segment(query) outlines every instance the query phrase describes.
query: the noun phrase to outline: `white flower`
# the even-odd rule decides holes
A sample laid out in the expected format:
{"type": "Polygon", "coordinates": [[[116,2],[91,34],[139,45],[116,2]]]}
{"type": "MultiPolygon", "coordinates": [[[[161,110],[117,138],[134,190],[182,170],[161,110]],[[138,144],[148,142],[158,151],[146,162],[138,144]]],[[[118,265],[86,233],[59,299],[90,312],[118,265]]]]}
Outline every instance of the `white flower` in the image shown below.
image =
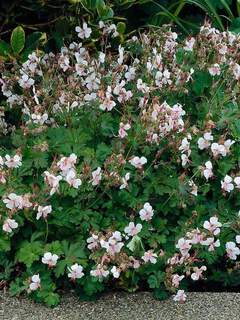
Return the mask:
{"type": "Polygon", "coordinates": [[[130,129],[131,127],[131,125],[129,123],[125,124],[121,122],[120,122],[118,134],[120,138],[124,138],[128,135],[126,131],[130,129]]]}
{"type": "Polygon", "coordinates": [[[198,267],[194,267],[193,270],[194,271],[191,275],[191,279],[195,281],[200,280],[198,279],[202,278],[202,274],[204,270],[205,272],[207,269],[207,267],[205,266],[203,266],[199,268],[198,267]]]}
{"type": "Polygon", "coordinates": [[[86,24],[84,21],[83,26],[82,28],[78,26],[75,29],[75,30],[78,34],[78,37],[82,39],[86,39],[84,38],[88,39],[90,36],[92,32],[91,28],[88,27],[87,22],[86,24]]]}
{"type": "Polygon", "coordinates": [[[236,243],[239,244],[240,244],[240,235],[237,235],[236,238],[236,243]]]}
{"type": "Polygon", "coordinates": [[[48,214],[52,212],[52,206],[50,205],[46,206],[38,206],[38,212],[36,218],[38,221],[42,216],[45,220],[47,218],[48,214]]]}
{"type": "Polygon", "coordinates": [[[208,69],[208,70],[210,74],[210,75],[214,76],[218,75],[218,77],[221,73],[221,69],[219,65],[219,64],[216,63],[209,68],[208,69]]]}
{"type": "Polygon", "coordinates": [[[94,171],[92,173],[92,179],[91,181],[93,186],[95,186],[99,184],[102,178],[101,168],[99,167],[94,171]]]}
{"type": "Polygon", "coordinates": [[[68,266],[69,274],[68,272],[68,277],[72,279],[71,280],[79,279],[83,277],[84,275],[85,274],[81,271],[83,271],[83,267],[80,265],[77,264],[77,263],[73,265],[69,268],[68,266]]]}
{"type": "Polygon", "coordinates": [[[105,61],[105,54],[103,52],[99,52],[99,61],[100,63],[104,63],[105,61]]]}
{"type": "Polygon", "coordinates": [[[22,160],[21,156],[17,155],[16,155],[12,157],[11,157],[8,155],[5,156],[6,161],[5,159],[5,165],[9,168],[17,168],[21,166],[22,164],[21,160],[22,160]]]}
{"type": "Polygon", "coordinates": [[[52,195],[57,191],[59,187],[59,183],[62,179],[62,176],[58,175],[59,176],[55,176],[47,171],[45,171],[44,174],[44,179],[47,184],[51,187],[50,194],[51,195],[52,195]]]}
{"type": "Polygon", "coordinates": [[[192,189],[191,188],[190,194],[194,194],[192,195],[197,196],[198,192],[198,186],[192,181],[194,180],[189,180],[189,185],[192,189]]]}
{"type": "Polygon", "coordinates": [[[70,169],[72,170],[69,170],[65,178],[65,179],[68,184],[76,189],[78,189],[80,185],[81,187],[82,182],[81,179],[80,179],[76,177],[76,173],[74,169],[70,169]]]}
{"type": "Polygon", "coordinates": [[[100,278],[100,279],[108,276],[109,275],[109,271],[104,269],[100,264],[99,264],[95,270],[91,270],[90,272],[90,276],[91,274],[92,276],[100,278]]]}
{"type": "Polygon", "coordinates": [[[23,200],[22,196],[19,196],[14,193],[10,193],[7,197],[8,198],[3,199],[3,201],[8,209],[22,209],[23,207],[23,200]]]}
{"type": "Polygon", "coordinates": [[[141,209],[139,213],[140,217],[141,220],[144,221],[150,221],[152,219],[154,212],[154,210],[153,210],[151,205],[147,202],[146,204],[145,202],[143,209],[141,209]]]}
{"type": "Polygon", "coordinates": [[[143,165],[147,163],[147,159],[144,157],[138,158],[140,157],[137,156],[133,157],[130,161],[129,159],[130,164],[134,166],[136,168],[140,169],[144,166],[143,165]]]}
{"type": "Polygon", "coordinates": [[[140,224],[138,224],[135,226],[134,222],[130,222],[128,226],[126,228],[125,226],[124,232],[129,236],[134,236],[138,234],[141,230],[142,229],[142,225],[140,224]]]}
{"type": "Polygon", "coordinates": [[[220,233],[220,228],[222,227],[222,223],[219,222],[217,217],[216,216],[212,216],[214,217],[211,217],[209,221],[205,221],[203,225],[204,228],[209,231],[214,235],[216,236],[217,235],[220,233]]]}
{"type": "Polygon", "coordinates": [[[77,161],[77,156],[73,153],[68,157],[62,157],[57,163],[57,165],[62,172],[63,176],[66,176],[69,170],[73,169],[77,161]]]}
{"type": "Polygon", "coordinates": [[[185,238],[180,238],[178,241],[177,245],[176,243],[176,248],[180,250],[180,251],[183,256],[187,255],[192,246],[191,243],[191,241],[189,240],[183,239],[185,238]]]}
{"type": "Polygon", "coordinates": [[[118,49],[119,53],[119,57],[117,61],[120,66],[123,62],[124,56],[124,49],[120,44],[118,49]]]}
{"type": "Polygon", "coordinates": [[[238,176],[234,178],[234,183],[236,184],[236,188],[239,189],[240,189],[240,176],[238,176]]]}
{"type": "Polygon", "coordinates": [[[193,48],[196,40],[194,39],[196,38],[191,37],[191,38],[185,41],[185,43],[184,50],[187,51],[193,51],[193,48]]]}
{"type": "Polygon", "coordinates": [[[225,191],[229,193],[233,190],[234,190],[234,186],[232,182],[233,181],[232,177],[231,177],[228,175],[225,176],[223,181],[221,181],[221,188],[225,191]]]}
{"type": "Polygon", "coordinates": [[[126,189],[124,188],[128,187],[128,182],[130,178],[130,173],[128,173],[130,172],[126,173],[124,177],[121,178],[122,185],[121,183],[120,187],[120,191],[122,189],[126,189]]]}
{"type": "Polygon", "coordinates": [[[207,180],[213,176],[213,172],[212,169],[213,167],[211,161],[207,161],[205,164],[205,167],[203,171],[203,174],[206,179],[207,180]]]}
{"type": "Polygon", "coordinates": [[[216,247],[220,247],[220,242],[218,238],[215,242],[215,240],[214,237],[209,237],[205,240],[203,240],[199,243],[201,243],[201,245],[208,246],[208,251],[210,251],[210,252],[215,250],[216,247]]]}
{"type": "Polygon", "coordinates": [[[177,302],[185,302],[186,300],[186,295],[184,291],[185,290],[178,290],[176,295],[173,296],[173,300],[177,302]]]}
{"type": "Polygon", "coordinates": [[[236,260],[238,255],[240,255],[240,250],[236,245],[234,242],[227,242],[226,245],[226,249],[227,255],[230,259],[235,260],[236,260]]]}
{"type": "Polygon", "coordinates": [[[29,89],[34,83],[35,82],[34,79],[30,78],[27,74],[23,73],[25,74],[22,74],[22,76],[19,80],[18,82],[21,87],[25,89],[29,89]]]}
{"type": "Polygon", "coordinates": [[[56,265],[57,263],[58,258],[59,260],[59,256],[55,254],[53,254],[50,252],[46,252],[43,257],[42,259],[42,263],[45,264],[46,264],[50,267],[52,267],[56,265]]]}
{"type": "Polygon", "coordinates": [[[151,250],[147,250],[149,251],[146,251],[142,257],[142,259],[143,259],[145,263],[149,262],[153,264],[155,264],[157,261],[157,254],[153,253],[153,251],[151,250]]]}
{"type": "Polygon", "coordinates": [[[173,274],[172,277],[172,285],[176,288],[178,288],[181,280],[184,279],[185,276],[184,275],[180,276],[177,274],[173,274]]]}
{"type": "Polygon", "coordinates": [[[99,240],[98,235],[92,234],[93,235],[86,240],[88,244],[88,246],[87,246],[89,250],[91,250],[96,249],[99,245],[99,240]]]}
{"type": "Polygon", "coordinates": [[[119,268],[118,270],[116,266],[113,266],[111,270],[111,274],[112,273],[114,278],[119,278],[120,274],[119,268]]]}
{"type": "Polygon", "coordinates": [[[40,287],[40,283],[41,281],[39,275],[40,274],[35,274],[37,275],[33,275],[31,278],[31,282],[29,286],[30,291],[34,291],[38,289],[40,287]]]}
{"type": "Polygon", "coordinates": [[[211,132],[208,132],[204,133],[203,137],[200,137],[198,140],[198,148],[201,150],[206,149],[210,147],[211,143],[212,142],[209,142],[213,140],[213,136],[212,136],[211,132]]]}
{"type": "Polygon", "coordinates": [[[16,229],[18,227],[18,223],[13,219],[8,218],[8,219],[5,220],[3,224],[3,228],[2,226],[3,231],[8,232],[6,233],[10,233],[14,230],[12,229],[16,229]]]}

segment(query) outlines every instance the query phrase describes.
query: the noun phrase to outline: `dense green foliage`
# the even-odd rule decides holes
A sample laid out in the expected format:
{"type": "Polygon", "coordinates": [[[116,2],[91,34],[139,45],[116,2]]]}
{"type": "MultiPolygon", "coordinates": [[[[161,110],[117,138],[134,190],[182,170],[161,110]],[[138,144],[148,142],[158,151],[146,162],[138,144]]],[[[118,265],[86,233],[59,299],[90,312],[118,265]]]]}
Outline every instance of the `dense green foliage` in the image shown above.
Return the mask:
{"type": "MultiPolygon", "coordinates": [[[[240,39],[236,34],[219,31],[206,24],[197,37],[179,40],[176,33],[166,27],[125,40],[124,45],[118,47],[121,32],[116,26],[101,23],[98,31],[84,24],[76,28],[75,41],[54,55],[36,51],[24,63],[16,62],[9,68],[3,67],[1,83],[4,97],[1,112],[0,207],[0,276],[3,283],[10,283],[10,292],[15,295],[26,291],[37,301],[44,302],[51,306],[59,302],[59,289],[74,289],[79,296],[85,299],[95,297],[109,285],[131,291],[150,287],[157,298],[162,299],[175,292],[179,286],[183,289],[207,275],[209,279],[229,285],[239,285],[239,269],[236,260],[239,255],[239,192],[240,186],[239,167],[240,155],[239,151],[240,131],[239,91],[240,69],[238,62],[240,39]],[[84,44],[76,42],[78,36],[84,44]]],[[[12,34],[9,50],[16,56],[24,52],[25,36],[23,29],[19,27],[12,34]]],[[[181,289],[174,298],[181,301],[186,299],[181,289]]]]}

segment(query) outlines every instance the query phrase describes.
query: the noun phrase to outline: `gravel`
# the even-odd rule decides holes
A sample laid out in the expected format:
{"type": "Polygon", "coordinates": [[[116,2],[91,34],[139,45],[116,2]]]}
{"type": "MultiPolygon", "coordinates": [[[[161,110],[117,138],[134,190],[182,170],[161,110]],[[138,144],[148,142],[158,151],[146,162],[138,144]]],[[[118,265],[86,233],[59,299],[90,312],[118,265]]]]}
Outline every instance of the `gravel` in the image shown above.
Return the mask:
{"type": "Polygon", "coordinates": [[[46,307],[35,303],[25,298],[13,298],[6,294],[0,292],[0,319],[7,320],[94,320],[162,320],[183,320],[220,320],[224,319],[235,320],[240,320],[240,293],[189,293],[187,302],[183,304],[175,303],[172,299],[161,301],[154,300],[150,293],[143,292],[135,294],[119,293],[112,293],[102,296],[98,301],[84,302],[78,300],[75,296],[69,295],[64,296],[60,305],[52,309],[46,307]]]}

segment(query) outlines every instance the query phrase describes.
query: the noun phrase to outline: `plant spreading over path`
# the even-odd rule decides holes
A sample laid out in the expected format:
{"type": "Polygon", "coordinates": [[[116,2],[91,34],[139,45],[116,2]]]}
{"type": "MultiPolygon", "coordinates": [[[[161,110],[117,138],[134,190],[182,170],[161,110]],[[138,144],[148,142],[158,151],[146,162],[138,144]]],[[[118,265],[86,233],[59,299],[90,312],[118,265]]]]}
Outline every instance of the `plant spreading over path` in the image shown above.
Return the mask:
{"type": "Polygon", "coordinates": [[[0,249],[1,285],[9,282],[12,295],[27,291],[34,300],[53,305],[59,302],[59,289],[74,289],[82,299],[95,296],[109,286],[130,291],[150,287],[157,298],[162,299],[173,293],[175,301],[185,301],[185,290],[193,283],[206,278],[226,284],[236,285],[240,283],[238,258],[240,254],[240,195],[239,143],[240,135],[239,86],[240,74],[240,37],[230,32],[220,32],[208,24],[203,25],[198,36],[181,40],[168,26],[133,37],[118,47],[114,39],[118,34],[116,26],[100,22],[98,40],[93,47],[95,39],[91,29],[85,22],[76,28],[76,39],[81,40],[62,48],[58,54],[33,52],[23,64],[16,63],[10,68],[2,68],[1,90],[6,99],[1,109],[0,206],[0,249]]]}

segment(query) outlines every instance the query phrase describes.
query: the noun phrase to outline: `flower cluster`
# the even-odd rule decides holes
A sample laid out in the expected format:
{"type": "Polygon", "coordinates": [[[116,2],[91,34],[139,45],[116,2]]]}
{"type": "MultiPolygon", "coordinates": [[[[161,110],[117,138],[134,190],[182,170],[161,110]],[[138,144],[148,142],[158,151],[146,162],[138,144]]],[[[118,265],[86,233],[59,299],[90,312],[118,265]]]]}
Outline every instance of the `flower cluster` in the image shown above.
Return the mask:
{"type": "Polygon", "coordinates": [[[117,25],[100,22],[98,30],[83,21],[75,30],[75,41],[61,48],[60,52],[48,53],[37,51],[30,54],[26,61],[1,70],[1,88],[4,98],[0,112],[1,147],[0,152],[0,257],[0,268],[17,268],[9,276],[10,288],[15,292],[27,291],[35,300],[54,304],[58,302],[58,289],[72,288],[83,297],[95,296],[109,285],[131,291],[151,287],[156,297],[163,297],[168,292],[174,294],[174,301],[184,302],[186,298],[185,288],[197,281],[218,281],[236,274],[239,268],[240,248],[239,192],[240,188],[239,147],[240,136],[239,125],[239,92],[240,70],[239,62],[240,36],[229,32],[220,32],[207,23],[201,29],[198,35],[183,40],[167,26],[128,38],[120,45],[117,25]],[[97,32],[100,40],[94,39],[97,32]]]}

